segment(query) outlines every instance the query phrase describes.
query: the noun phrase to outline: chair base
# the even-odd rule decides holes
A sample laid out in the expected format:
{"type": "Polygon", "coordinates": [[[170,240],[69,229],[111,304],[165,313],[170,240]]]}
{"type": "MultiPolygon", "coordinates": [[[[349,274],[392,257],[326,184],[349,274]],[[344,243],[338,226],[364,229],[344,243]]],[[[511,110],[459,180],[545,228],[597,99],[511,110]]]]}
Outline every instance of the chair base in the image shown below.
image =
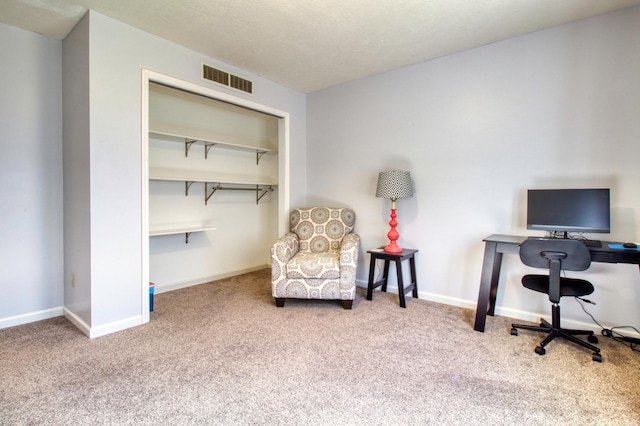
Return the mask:
{"type": "MultiPolygon", "coordinates": [[[[348,310],[352,309],[353,301],[354,300],[339,300],[342,304],[343,308],[348,310]]],[[[276,306],[280,308],[284,306],[286,298],[274,298],[276,303],[276,306]]],[[[324,300],[322,299],[312,299],[315,300],[324,300]]]]}
{"type": "Polygon", "coordinates": [[[512,324],[511,335],[518,335],[518,329],[522,329],[537,332],[548,333],[546,337],[534,351],[540,355],[544,355],[546,353],[545,346],[557,337],[561,337],[593,351],[592,357],[593,361],[602,362],[602,357],[599,350],[601,349],[574,336],[583,335],[588,336],[588,340],[593,343],[597,343],[598,342],[597,338],[592,331],[586,330],[582,330],[566,329],[554,326],[546,320],[542,319],[541,320],[540,326],[536,326],[516,324],[512,324]]]}

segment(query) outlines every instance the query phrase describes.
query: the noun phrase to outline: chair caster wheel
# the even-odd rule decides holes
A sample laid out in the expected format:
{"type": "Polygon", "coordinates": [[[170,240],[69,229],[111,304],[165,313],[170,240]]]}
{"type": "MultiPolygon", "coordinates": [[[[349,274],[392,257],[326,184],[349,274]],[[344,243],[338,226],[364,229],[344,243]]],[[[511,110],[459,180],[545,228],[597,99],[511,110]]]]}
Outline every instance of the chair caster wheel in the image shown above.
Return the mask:
{"type": "Polygon", "coordinates": [[[511,335],[516,336],[518,335],[518,330],[516,328],[512,328],[510,332],[511,335]]]}
{"type": "Polygon", "coordinates": [[[535,352],[539,355],[544,355],[546,352],[545,348],[541,346],[537,346],[535,349],[535,352]]]}
{"type": "Polygon", "coordinates": [[[600,364],[603,360],[603,359],[600,353],[594,353],[592,357],[592,360],[596,362],[600,362],[600,364]]]}
{"type": "Polygon", "coordinates": [[[598,338],[594,335],[589,335],[587,339],[590,343],[597,344],[598,342],[598,338]]]}

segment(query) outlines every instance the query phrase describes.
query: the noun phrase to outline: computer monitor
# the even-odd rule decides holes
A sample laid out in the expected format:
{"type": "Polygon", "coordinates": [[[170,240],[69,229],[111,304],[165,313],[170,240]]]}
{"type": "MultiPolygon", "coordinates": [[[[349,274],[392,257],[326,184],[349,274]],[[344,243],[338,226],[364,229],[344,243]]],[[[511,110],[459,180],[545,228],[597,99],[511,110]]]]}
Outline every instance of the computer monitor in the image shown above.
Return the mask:
{"type": "Polygon", "coordinates": [[[554,235],[561,232],[566,239],[569,232],[604,233],[610,233],[610,189],[529,189],[527,199],[527,229],[548,231],[554,235]]]}

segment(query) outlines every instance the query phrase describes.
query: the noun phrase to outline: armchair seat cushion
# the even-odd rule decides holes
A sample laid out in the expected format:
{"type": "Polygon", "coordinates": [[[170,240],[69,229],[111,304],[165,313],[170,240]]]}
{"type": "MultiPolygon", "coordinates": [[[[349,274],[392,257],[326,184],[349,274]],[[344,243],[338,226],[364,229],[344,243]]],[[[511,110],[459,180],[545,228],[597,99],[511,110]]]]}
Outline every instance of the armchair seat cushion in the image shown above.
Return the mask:
{"type": "Polygon", "coordinates": [[[299,252],[291,258],[291,259],[286,265],[286,275],[288,279],[298,278],[307,279],[335,279],[340,278],[340,252],[337,250],[328,250],[330,251],[320,253],[306,252],[299,252]]]}

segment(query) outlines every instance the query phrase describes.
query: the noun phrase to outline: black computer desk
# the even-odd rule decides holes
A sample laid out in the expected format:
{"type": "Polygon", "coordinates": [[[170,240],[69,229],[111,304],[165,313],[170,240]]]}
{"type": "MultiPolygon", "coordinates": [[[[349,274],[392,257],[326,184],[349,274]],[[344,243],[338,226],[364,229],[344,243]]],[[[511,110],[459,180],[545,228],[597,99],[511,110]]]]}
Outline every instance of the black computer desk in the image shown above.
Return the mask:
{"type": "MultiPolygon", "coordinates": [[[[508,235],[493,234],[483,240],[485,244],[485,249],[477,305],[474,330],[484,332],[487,315],[494,315],[496,298],[503,254],[518,254],[520,244],[529,237],[508,235]]],[[[592,262],[635,264],[640,264],[640,250],[609,249],[609,244],[621,244],[612,242],[602,241],[602,247],[588,247],[591,254],[592,262]]]]}

